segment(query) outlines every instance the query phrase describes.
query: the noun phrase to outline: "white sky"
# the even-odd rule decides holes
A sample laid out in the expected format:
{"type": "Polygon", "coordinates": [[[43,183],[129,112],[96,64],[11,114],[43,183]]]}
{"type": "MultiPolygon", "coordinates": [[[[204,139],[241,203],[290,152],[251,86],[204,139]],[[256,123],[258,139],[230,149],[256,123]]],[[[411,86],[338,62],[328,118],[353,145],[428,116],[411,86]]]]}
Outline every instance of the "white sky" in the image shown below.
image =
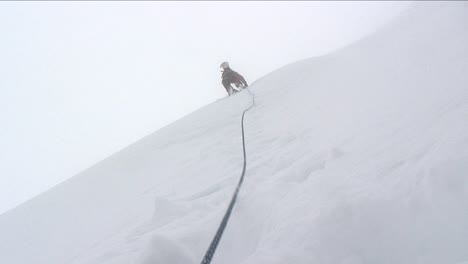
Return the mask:
{"type": "Polygon", "coordinates": [[[351,42],[374,30],[408,6],[408,2],[0,2],[0,213],[21,203],[74,175],[163,126],[205,105],[226,95],[220,81],[219,63],[226,60],[251,83],[269,72],[294,61],[326,53],[351,42]]]}

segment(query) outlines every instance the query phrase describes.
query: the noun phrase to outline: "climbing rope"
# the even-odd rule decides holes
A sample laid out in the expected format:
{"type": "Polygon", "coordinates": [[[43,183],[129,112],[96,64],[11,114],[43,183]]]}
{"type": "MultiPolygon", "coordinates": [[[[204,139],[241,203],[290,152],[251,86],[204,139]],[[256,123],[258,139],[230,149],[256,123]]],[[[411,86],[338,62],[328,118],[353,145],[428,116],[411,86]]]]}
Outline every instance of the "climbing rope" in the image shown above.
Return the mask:
{"type": "Polygon", "coordinates": [[[222,220],[214,237],[207,251],[206,252],[201,264],[208,264],[210,263],[218,245],[228,221],[237,198],[240,189],[243,182],[246,170],[246,150],[245,146],[244,125],[244,117],[247,111],[248,111],[255,106],[255,96],[251,92],[247,86],[246,90],[247,89],[252,98],[252,102],[251,106],[244,110],[242,115],[241,122],[242,139],[243,151],[243,167],[239,182],[238,183],[234,193],[227,209],[222,220]]]}

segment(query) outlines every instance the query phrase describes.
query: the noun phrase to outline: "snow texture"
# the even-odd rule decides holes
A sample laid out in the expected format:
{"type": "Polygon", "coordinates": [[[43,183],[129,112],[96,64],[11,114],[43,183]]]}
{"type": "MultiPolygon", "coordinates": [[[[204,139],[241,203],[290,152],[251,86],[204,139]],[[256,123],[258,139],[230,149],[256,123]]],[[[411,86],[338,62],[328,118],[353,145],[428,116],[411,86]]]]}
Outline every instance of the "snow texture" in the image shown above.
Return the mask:
{"type": "MultiPolygon", "coordinates": [[[[247,174],[231,218],[212,263],[272,264],[287,263],[359,264],[364,263],[468,263],[468,2],[426,2],[414,4],[390,24],[349,46],[327,55],[291,64],[253,83],[250,89],[256,96],[257,106],[246,114],[247,174]]],[[[231,97],[221,99],[157,132],[49,191],[0,216],[0,263],[31,264],[56,264],[199,263],[213,236],[231,197],[242,166],[240,115],[251,102],[250,95],[245,91],[231,97]]]]}

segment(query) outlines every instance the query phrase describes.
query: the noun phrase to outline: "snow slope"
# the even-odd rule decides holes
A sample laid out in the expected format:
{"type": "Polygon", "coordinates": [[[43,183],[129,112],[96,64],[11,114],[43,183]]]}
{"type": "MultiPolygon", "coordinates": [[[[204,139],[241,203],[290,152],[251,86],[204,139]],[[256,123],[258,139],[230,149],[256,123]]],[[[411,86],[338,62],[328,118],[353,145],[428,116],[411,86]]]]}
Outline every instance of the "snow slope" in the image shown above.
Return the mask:
{"type": "MultiPolygon", "coordinates": [[[[270,74],[251,85],[257,104],[245,117],[248,162],[246,178],[233,214],[212,263],[468,263],[468,2],[426,2],[415,4],[391,24],[352,45],[325,56],[295,63],[270,74]]],[[[77,176],[0,217],[0,263],[39,264],[78,263],[82,264],[113,263],[199,263],[220,221],[238,179],[242,163],[240,128],[240,113],[252,102],[249,94],[245,92],[227,99],[222,99],[153,134],[77,176]]]]}

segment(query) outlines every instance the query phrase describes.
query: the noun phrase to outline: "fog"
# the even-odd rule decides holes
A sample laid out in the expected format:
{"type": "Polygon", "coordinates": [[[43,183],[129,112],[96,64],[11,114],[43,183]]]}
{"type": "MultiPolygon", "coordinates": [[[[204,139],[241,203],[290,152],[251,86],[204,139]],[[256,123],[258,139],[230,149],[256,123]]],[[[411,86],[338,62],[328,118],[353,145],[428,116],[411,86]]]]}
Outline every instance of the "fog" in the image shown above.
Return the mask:
{"type": "Polygon", "coordinates": [[[320,55],[347,45],[380,27],[407,7],[408,2],[0,2],[0,9],[0,125],[0,213],[5,211],[71,177],[141,138],[205,105],[227,95],[220,82],[219,63],[229,61],[233,69],[241,73],[249,83],[284,65],[298,60],[320,55]]]}

